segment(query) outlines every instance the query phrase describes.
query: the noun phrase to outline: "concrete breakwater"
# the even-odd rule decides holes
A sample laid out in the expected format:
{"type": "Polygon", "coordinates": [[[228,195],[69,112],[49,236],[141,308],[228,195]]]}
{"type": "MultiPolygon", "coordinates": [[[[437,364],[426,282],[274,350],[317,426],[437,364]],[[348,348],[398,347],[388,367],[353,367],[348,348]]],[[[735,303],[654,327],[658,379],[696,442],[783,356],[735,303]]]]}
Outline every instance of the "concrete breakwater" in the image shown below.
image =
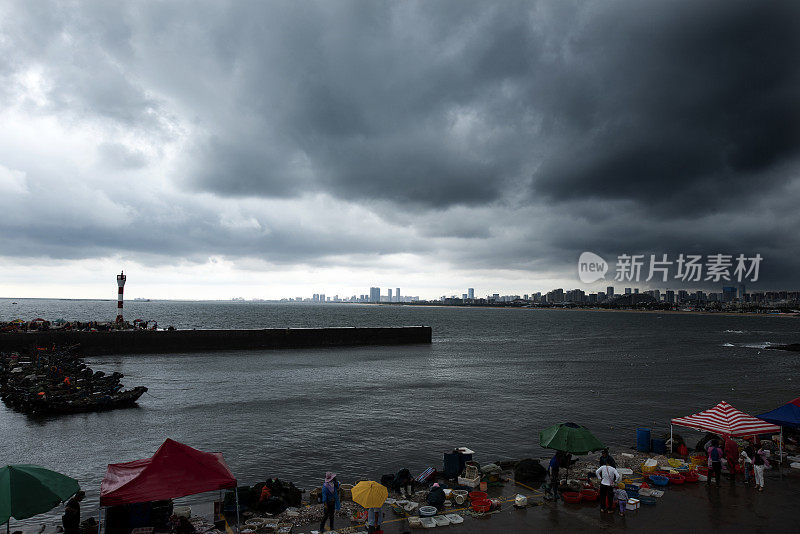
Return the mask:
{"type": "Polygon", "coordinates": [[[4,333],[0,334],[0,351],[17,351],[40,347],[80,344],[84,354],[162,353],[175,352],[191,352],[225,350],[248,350],[377,345],[391,345],[432,343],[432,328],[428,326],[405,326],[401,327],[345,327],[227,330],[168,330],[160,331],[138,330],[92,332],[88,331],[53,330],[4,333]]]}

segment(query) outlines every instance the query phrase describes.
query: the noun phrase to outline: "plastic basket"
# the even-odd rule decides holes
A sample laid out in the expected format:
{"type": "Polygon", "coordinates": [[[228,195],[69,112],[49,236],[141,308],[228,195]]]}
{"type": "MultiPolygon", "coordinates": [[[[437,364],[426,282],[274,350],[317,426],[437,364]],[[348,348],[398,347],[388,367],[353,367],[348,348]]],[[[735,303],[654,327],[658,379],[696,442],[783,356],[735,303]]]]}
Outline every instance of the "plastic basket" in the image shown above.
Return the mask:
{"type": "Polygon", "coordinates": [[[479,499],[471,502],[471,506],[474,511],[480,513],[484,513],[490,511],[492,506],[492,502],[488,499],[479,499]]]}
{"type": "Polygon", "coordinates": [[[473,492],[469,492],[468,496],[471,501],[478,500],[483,500],[488,499],[488,495],[486,492],[478,491],[471,491],[473,492]]]}
{"type": "Polygon", "coordinates": [[[684,463],[682,460],[671,458],[669,458],[668,461],[669,465],[675,468],[681,467],[684,463]]]}
{"type": "Polygon", "coordinates": [[[669,483],[669,478],[659,475],[651,475],[650,474],[649,479],[654,485],[659,486],[667,486],[669,483]]]}
{"type": "Polygon", "coordinates": [[[694,456],[692,457],[691,458],[691,464],[694,466],[706,466],[708,460],[707,456],[694,456]]]}
{"type": "Polygon", "coordinates": [[[686,484],[687,483],[691,483],[698,482],[699,478],[699,476],[697,472],[693,471],[688,471],[684,476],[686,484]]]}
{"type": "Polygon", "coordinates": [[[580,503],[582,499],[582,496],[580,492],[562,492],[562,498],[565,502],[570,503],[580,503]]]}
{"type": "Polygon", "coordinates": [[[682,484],[685,482],[685,478],[683,475],[677,474],[668,474],[667,473],[666,478],[668,478],[670,483],[678,485],[682,484]]]}
{"type": "Polygon", "coordinates": [[[641,465],[641,469],[642,473],[647,474],[651,474],[656,472],[657,468],[657,466],[646,466],[643,462],[641,465]]]}
{"type": "Polygon", "coordinates": [[[597,500],[599,492],[593,489],[582,489],[580,492],[581,498],[583,501],[592,502],[597,500]]]}

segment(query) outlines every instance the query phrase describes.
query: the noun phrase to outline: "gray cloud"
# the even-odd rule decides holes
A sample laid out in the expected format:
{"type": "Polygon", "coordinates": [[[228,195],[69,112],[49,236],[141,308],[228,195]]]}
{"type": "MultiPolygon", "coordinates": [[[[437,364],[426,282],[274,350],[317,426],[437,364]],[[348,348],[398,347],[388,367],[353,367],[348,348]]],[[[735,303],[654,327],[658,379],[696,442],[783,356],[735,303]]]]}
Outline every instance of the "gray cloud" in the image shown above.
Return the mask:
{"type": "Polygon", "coordinates": [[[456,2],[139,2],[118,6],[105,3],[59,4],[50,10],[29,2],[6,5],[0,25],[0,99],[29,117],[51,117],[67,132],[80,128],[101,132],[86,152],[97,155],[98,167],[66,166],[64,172],[42,168],[41,157],[0,152],[0,165],[25,173],[39,204],[24,196],[1,217],[3,255],[97,258],[119,252],[198,260],[211,255],[265,258],[281,263],[324,262],[347,253],[380,256],[394,252],[411,253],[476,269],[510,268],[537,273],[569,270],[583,249],[614,257],[620,253],[763,252],[766,283],[796,285],[798,174],[800,158],[800,73],[795,56],[800,44],[800,4],[790,1],[539,2],[456,2]],[[297,216],[305,201],[318,195],[331,200],[324,206],[311,201],[310,223],[297,216]],[[222,211],[242,205],[234,225],[222,211]],[[86,181],[89,192],[76,192],[74,184],[86,181]],[[151,197],[136,187],[156,189],[151,197]]]}

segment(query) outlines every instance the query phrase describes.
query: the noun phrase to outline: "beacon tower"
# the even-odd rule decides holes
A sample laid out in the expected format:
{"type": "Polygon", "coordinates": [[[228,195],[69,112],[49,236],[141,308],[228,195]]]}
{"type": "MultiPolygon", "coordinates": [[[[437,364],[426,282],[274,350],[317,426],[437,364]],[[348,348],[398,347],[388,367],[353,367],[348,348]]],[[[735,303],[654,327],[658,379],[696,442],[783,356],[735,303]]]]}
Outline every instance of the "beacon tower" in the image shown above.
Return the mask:
{"type": "Polygon", "coordinates": [[[117,277],[118,292],[117,309],[118,315],[117,313],[116,322],[119,323],[123,323],[123,294],[124,286],[126,281],[126,277],[122,271],[117,277]]]}

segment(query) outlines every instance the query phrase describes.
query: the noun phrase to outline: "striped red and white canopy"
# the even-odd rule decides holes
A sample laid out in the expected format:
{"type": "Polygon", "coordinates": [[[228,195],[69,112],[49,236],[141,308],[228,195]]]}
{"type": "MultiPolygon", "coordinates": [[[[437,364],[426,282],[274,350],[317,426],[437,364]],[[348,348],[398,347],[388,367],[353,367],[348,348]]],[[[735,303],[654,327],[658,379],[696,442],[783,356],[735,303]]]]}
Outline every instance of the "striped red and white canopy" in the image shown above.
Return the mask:
{"type": "Polygon", "coordinates": [[[671,423],[675,425],[699,429],[732,436],[750,436],[759,434],[780,432],[780,427],[740,411],[723,401],[712,408],[707,410],[684,417],[672,419],[671,423]]]}

